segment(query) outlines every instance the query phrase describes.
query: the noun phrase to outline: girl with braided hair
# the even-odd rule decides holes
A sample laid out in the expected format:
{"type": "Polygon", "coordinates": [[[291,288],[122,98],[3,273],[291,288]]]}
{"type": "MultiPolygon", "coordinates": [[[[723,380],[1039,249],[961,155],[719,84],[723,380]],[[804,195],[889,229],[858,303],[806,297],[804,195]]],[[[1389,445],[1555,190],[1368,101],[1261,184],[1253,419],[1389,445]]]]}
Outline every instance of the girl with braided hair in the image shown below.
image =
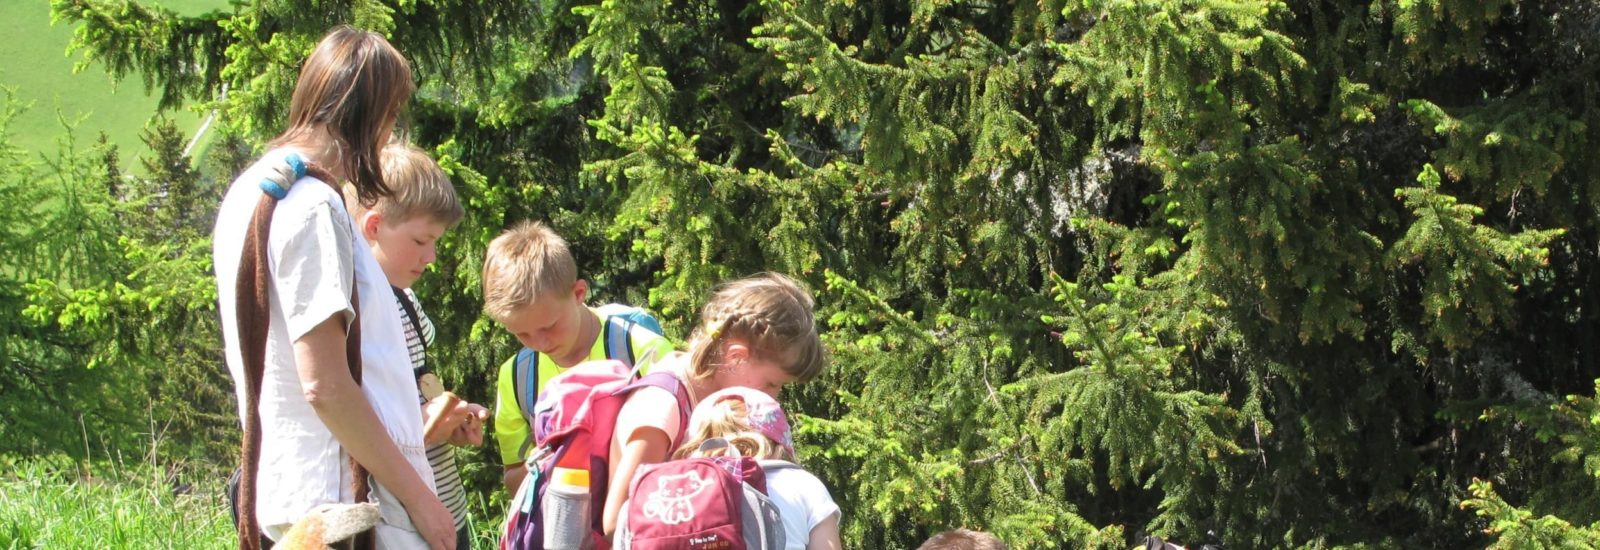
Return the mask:
{"type": "Polygon", "coordinates": [[[337,185],[348,182],[366,207],[388,194],[378,156],[414,88],[408,62],[381,35],[342,26],[329,31],[304,62],[289,105],[287,129],[269,144],[269,150],[231,185],[221,205],[213,235],[213,254],[227,365],[235,381],[244,436],[237,511],[240,548],[255,550],[268,538],[278,540],[291,526],[321,504],[377,501],[383,520],[358,547],[453,549],[456,535],[451,516],[435,494],[416,398],[417,388],[401,322],[385,274],[358,232],[337,185]]]}
{"type": "Polygon", "coordinates": [[[611,465],[602,523],[608,536],[613,533],[635,471],[640,465],[664,462],[685,438],[689,415],[699,401],[720,390],[741,386],[755,389],[776,398],[783,385],[815,379],[824,369],[824,354],[813,315],[814,300],[799,283],[782,274],[768,273],[728,282],[718,287],[701,311],[701,322],[691,334],[688,352],[673,353],[654,364],[652,372],[670,371],[677,377],[679,392],[648,386],[631,393],[618,415],[610,449],[611,465]]]}

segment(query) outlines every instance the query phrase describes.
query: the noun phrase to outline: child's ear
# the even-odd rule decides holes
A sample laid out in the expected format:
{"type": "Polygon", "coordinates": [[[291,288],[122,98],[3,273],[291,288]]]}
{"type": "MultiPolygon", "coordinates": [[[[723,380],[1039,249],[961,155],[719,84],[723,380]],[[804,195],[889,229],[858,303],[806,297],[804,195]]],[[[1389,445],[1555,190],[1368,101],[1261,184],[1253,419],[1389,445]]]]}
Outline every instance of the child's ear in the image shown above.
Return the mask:
{"type": "Polygon", "coordinates": [[[575,301],[579,304],[585,304],[588,289],[586,280],[579,278],[573,285],[572,290],[575,301]]]}
{"type": "Polygon", "coordinates": [[[726,363],[733,364],[737,364],[750,359],[751,355],[750,350],[747,344],[740,340],[729,338],[724,341],[723,357],[726,363]]]}
{"type": "Polygon", "coordinates": [[[361,232],[366,239],[370,242],[375,242],[377,236],[378,228],[382,221],[381,214],[374,208],[363,213],[359,222],[361,232]]]}

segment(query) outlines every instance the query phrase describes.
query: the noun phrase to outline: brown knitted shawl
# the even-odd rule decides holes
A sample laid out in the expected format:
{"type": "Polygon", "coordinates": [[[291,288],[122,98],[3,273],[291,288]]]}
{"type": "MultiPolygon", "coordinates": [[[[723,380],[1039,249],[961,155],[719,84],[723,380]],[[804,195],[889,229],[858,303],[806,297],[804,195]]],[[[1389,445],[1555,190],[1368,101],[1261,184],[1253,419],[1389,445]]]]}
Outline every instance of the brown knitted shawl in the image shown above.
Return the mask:
{"type": "MultiPolygon", "coordinates": [[[[263,192],[247,230],[236,284],[237,324],[245,374],[246,398],[241,460],[242,464],[238,503],[238,527],[239,547],[243,550],[260,550],[261,533],[256,516],[256,484],[261,448],[261,420],[259,411],[271,309],[269,301],[271,278],[266,254],[272,216],[279,200],[263,192]]],[[[350,300],[357,316],[352,320],[346,342],[346,352],[350,373],[359,386],[362,377],[358,291],[353,283],[350,300]]],[[[365,469],[351,457],[353,488],[358,502],[367,500],[369,491],[365,469]]],[[[306,174],[330,185],[339,196],[343,197],[334,177],[327,171],[313,164],[307,166],[306,174]]],[[[356,548],[372,548],[374,541],[369,531],[357,536],[356,548]]]]}

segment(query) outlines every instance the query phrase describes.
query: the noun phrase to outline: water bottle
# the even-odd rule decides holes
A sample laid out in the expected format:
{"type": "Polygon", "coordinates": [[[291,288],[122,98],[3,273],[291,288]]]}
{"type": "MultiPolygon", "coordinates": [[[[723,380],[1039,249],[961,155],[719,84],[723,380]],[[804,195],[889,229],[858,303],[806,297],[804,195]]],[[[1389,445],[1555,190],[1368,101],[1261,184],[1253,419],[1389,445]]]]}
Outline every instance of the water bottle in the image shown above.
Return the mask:
{"type": "Polygon", "coordinates": [[[590,511],[589,472],[583,469],[555,467],[552,471],[550,480],[541,504],[543,522],[544,548],[548,550],[587,550],[593,546],[590,536],[590,511]]]}

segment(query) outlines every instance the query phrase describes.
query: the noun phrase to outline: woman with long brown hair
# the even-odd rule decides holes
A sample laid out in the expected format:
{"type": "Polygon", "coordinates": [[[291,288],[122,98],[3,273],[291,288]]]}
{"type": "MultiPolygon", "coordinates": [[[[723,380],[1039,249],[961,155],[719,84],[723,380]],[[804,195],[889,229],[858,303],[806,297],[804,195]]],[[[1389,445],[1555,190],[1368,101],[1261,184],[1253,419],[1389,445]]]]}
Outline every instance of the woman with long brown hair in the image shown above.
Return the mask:
{"type": "Polygon", "coordinates": [[[378,157],[414,87],[408,62],[379,34],[339,26],[328,33],[304,62],[291,100],[287,129],[269,144],[269,150],[231,185],[219,212],[213,244],[227,363],[235,381],[244,433],[238,515],[241,548],[257,548],[262,533],[274,540],[317,505],[376,500],[383,519],[370,540],[384,548],[454,548],[455,532],[451,516],[435,495],[403,329],[384,274],[357,232],[337,185],[348,181],[364,205],[388,193],[378,157]],[[286,189],[274,181],[297,182],[286,189]]]}

